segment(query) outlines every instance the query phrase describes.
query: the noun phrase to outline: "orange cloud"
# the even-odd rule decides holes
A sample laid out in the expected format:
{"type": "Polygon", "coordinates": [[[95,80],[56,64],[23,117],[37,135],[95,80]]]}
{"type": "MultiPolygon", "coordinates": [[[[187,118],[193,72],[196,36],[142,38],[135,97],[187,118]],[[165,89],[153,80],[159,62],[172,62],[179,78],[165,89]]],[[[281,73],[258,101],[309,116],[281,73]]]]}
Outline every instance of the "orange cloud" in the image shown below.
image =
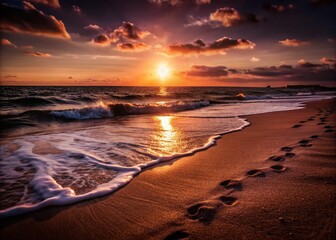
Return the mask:
{"type": "Polygon", "coordinates": [[[18,47],[7,39],[1,39],[1,45],[11,46],[12,47],[16,48],[18,47]]]}
{"type": "Polygon", "coordinates": [[[181,44],[173,44],[168,46],[164,51],[165,54],[170,55],[193,54],[215,54],[224,53],[228,49],[253,49],[255,45],[254,43],[248,40],[242,39],[232,39],[227,37],[223,37],[211,43],[205,43],[201,40],[198,40],[193,43],[181,44]]]}
{"type": "Polygon", "coordinates": [[[70,39],[70,36],[65,27],[62,21],[57,19],[51,15],[50,16],[45,14],[41,11],[37,10],[31,3],[23,1],[23,8],[24,9],[8,5],[2,4],[0,6],[1,15],[0,28],[1,31],[6,31],[20,33],[24,33],[43,36],[70,39]]]}
{"type": "Polygon", "coordinates": [[[223,26],[227,27],[231,27],[232,26],[250,22],[251,23],[256,23],[260,21],[257,18],[254,14],[246,13],[240,13],[236,10],[233,8],[224,7],[224,8],[217,9],[215,12],[210,14],[210,20],[222,22],[223,26]]]}
{"type": "Polygon", "coordinates": [[[36,57],[51,57],[52,55],[48,53],[44,53],[35,51],[33,52],[25,52],[26,55],[28,55],[36,57]]]}
{"type": "Polygon", "coordinates": [[[306,41],[302,41],[295,39],[287,39],[279,41],[280,44],[284,46],[293,47],[297,47],[309,44],[311,42],[306,41]]]}
{"type": "Polygon", "coordinates": [[[335,66],[336,62],[336,59],[326,58],[324,57],[320,59],[321,62],[325,64],[332,64],[330,65],[334,64],[335,66]]]}

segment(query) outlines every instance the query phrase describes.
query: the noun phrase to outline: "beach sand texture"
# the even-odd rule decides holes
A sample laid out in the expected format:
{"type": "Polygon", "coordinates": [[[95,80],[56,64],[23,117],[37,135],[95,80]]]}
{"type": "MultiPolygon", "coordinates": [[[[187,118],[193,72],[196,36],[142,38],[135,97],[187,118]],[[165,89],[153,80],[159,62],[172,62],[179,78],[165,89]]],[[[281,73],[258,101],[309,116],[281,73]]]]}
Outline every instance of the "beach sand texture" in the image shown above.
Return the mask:
{"type": "Polygon", "coordinates": [[[309,103],[305,109],[247,116],[250,126],[241,131],[228,134],[218,140],[216,146],[188,157],[158,165],[143,172],[122,189],[105,197],[64,207],[52,207],[19,217],[1,220],[0,239],[331,239],[335,236],[336,200],[335,99],[309,103]]]}

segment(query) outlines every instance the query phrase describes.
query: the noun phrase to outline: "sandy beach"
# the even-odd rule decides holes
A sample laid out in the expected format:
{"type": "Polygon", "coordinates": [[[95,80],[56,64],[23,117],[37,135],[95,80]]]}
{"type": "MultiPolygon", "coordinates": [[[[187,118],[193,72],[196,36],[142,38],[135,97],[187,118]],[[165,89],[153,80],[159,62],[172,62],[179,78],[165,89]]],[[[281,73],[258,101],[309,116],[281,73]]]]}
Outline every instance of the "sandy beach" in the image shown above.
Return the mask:
{"type": "Polygon", "coordinates": [[[18,217],[1,220],[1,239],[159,239],[333,239],[336,227],[336,200],[335,99],[308,103],[305,109],[246,116],[251,125],[243,130],[225,135],[211,148],[193,155],[156,166],[141,173],[123,188],[105,197],[64,207],[52,207],[33,213],[18,217]]]}

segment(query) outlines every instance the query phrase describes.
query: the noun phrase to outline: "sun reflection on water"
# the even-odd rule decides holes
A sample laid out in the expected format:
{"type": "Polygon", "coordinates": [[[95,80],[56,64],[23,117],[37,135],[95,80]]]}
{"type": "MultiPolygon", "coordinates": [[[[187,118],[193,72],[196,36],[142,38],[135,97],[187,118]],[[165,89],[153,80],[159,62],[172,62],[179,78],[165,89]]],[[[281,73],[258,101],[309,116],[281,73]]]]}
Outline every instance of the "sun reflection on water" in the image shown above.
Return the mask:
{"type": "Polygon", "coordinates": [[[172,116],[156,116],[155,119],[159,121],[158,129],[153,138],[154,142],[154,145],[160,153],[162,155],[169,155],[180,152],[180,150],[182,146],[180,146],[181,138],[181,134],[179,130],[173,126],[173,121],[174,117],[172,116]]]}
{"type": "Polygon", "coordinates": [[[168,95],[167,88],[162,86],[159,88],[159,91],[157,95],[162,96],[167,96],[168,95]]]}

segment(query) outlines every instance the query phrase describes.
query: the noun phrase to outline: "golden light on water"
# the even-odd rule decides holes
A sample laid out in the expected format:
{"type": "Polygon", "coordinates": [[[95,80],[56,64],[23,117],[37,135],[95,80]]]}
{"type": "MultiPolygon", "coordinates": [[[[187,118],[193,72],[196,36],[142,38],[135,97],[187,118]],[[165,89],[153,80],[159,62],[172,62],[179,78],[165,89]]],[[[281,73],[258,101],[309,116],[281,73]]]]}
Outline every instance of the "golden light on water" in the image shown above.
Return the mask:
{"type": "Polygon", "coordinates": [[[162,85],[159,89],[159,93],[156,95],[163,96],[167,96],[168,95],[167,88],[163,86],[162,85]]]}
{"type": "Polygon", "coordinates": [[[169,155],[180,152],[179,151],[181,146],[180,145],[180,139],[181,135],[178,129],[174,127],[173,123],[174,117],[175,116],[157,116],[155,117],[159,122],[159,128],[154,137],[154,141],[156,142],[156,146],[159,148],[160,152],[164,155],[169,155]]]}

